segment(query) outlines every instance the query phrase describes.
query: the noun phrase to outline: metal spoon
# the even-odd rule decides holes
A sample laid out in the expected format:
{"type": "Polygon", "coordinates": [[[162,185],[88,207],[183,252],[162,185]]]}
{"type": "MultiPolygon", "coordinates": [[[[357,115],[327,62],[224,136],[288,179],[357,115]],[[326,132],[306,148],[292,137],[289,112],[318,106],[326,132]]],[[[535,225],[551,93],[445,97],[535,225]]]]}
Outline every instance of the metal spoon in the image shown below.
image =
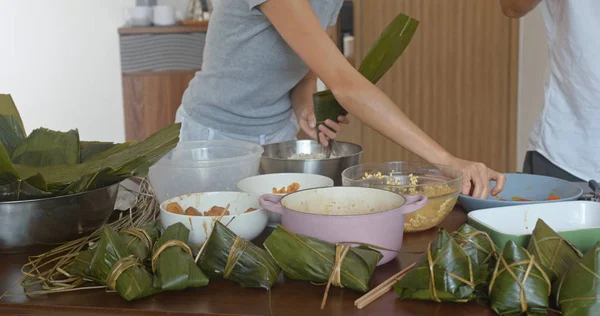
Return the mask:
{"type": "Polygon", "coordinates": [[[328,159],[330,158],[333,151],[333,146],[334,140],[329,140],[328,146],[325,147],[325,150],[326,154],[325,158],[328,159]]]}

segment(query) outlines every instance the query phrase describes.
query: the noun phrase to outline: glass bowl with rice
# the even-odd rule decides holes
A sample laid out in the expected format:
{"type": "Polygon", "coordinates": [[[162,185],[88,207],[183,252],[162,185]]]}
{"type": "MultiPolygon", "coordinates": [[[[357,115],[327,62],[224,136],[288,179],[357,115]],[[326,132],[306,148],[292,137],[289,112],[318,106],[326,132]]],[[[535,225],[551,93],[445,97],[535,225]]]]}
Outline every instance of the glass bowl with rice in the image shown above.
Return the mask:
{"type": "Polygon", "coordinates": [[[384,189],[404,195],[425,194],[428,198],[428,202],[423,208],[413,213],[405,215],[405,232],[415,232],[424,231],[437,226],[448,216],[455,206],[461,188],[463,173],[459,170],[448,166],[419,162],[406,162],[400,161],[395,162],[363,164],[348,168],[342,172],[342,181],[344,186],[358,186],[384,189]]]}

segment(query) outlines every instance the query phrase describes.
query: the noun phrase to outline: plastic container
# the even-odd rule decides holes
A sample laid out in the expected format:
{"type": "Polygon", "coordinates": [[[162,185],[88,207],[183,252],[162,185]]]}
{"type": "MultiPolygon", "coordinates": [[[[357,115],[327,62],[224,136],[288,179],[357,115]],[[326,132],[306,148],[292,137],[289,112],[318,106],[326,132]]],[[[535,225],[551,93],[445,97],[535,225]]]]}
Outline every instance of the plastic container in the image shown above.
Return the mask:
{"type": "Polygon", "coordinates": [[[455,206],[462,185],[462,171],[451,167],[420,162],[400,162],[364,164],[348,168],[342,174],[342,181],[344,186],[356,186],[377,188],[387,190],[407,196],[421,194],[427,196],[428,200],[426,205],[415,213],[407,214],[404,226],[404,232],[415,232],[427,230],[437,226],[448,216],[455,206]]]}
{"type": "Polygon", "coordinates": [[[149,177],[157,198],[161,203],[171,198],[192,193],[223,191],[237,191],[237,184],[240,180],[258,174],[260,161],[263,149],[260,145],[248,142],[229,140],[221,140],[217,141],[200,141],[182,142],[172,151],[150,168],[149,177]]]}

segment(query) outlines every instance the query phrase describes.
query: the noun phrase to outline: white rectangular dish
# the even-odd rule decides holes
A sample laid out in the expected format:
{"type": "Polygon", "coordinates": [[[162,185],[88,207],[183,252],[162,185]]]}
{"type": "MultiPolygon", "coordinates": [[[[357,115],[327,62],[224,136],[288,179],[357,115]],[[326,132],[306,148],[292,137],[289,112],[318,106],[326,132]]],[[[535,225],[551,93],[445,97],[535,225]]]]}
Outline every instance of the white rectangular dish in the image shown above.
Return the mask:
{"type": "Polygon", "coordinates": [[[516,206],[492,208],[473,211],[468,214],[468,223],[477,229],[487,232],[498,247],[503,248],[507,241],[512,240],[521,246],[526,247],[538,219],[540,218],[560,235],[571,242],[584,252],[592,248],[600,239],[600,203],[587,201],[569,201],[563,202],[540,204],[527,204],[516,206]]]}

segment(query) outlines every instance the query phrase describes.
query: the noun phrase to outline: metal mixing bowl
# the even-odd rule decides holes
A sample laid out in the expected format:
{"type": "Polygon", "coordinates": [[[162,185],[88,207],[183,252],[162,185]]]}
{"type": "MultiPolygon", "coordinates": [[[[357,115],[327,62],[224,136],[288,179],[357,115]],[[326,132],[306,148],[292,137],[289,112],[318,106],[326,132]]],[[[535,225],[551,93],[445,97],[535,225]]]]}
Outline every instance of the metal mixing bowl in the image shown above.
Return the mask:
{"type": "Polygon", "coordinates": [[[265,145],[264,152],[261,158],[260,169],[260,174],[281,173],[305,173],[322,175],[333,179],[336,186],[342,186],[342,181],[341,174],[345,169],[359,164],[363,150],[361,146],[356,144],[344,142],[335,141],[332,150],[332,158],[326,159],[289,159],[293,154],[325,154],[326,148],[316,141],[310,140],[299,140],[265,145]]]}
{"type": "Polygon", "coordinates": [[[106,223],[114,209],[118,191],[119,183],[115,185],[87,192],[64,196],[41,199],[0,203],[0,253],[13,253],[26,251],[30,247],[42,245],[57,244],[77,239],[91,233],[106,223]]]}

